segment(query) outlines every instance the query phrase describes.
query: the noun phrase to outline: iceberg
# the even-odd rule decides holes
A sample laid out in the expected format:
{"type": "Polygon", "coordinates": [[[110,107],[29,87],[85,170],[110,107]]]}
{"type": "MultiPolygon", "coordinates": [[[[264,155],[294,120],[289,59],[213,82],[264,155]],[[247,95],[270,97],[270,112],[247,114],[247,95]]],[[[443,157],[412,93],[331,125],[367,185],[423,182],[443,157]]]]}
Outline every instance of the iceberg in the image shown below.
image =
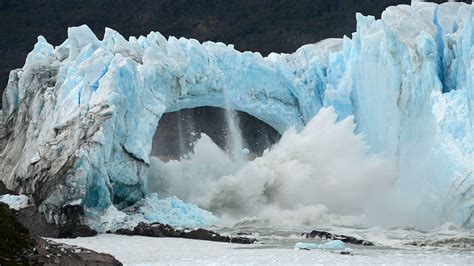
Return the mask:
{"type": "MultiPolygon", "coordinates": [[[[291,128],[300,132],[323,107],[333,107],[340,120],[352,115],[357,126],[353,133],[363,135],[373,154],[379,154],[396,161],[398,178],[394,181],[395,193],[391,202],[393,208],[403,208],[406,222],[429,226],[451,221],[473,229],[474,197],[474,63],[473,58],[474,11],[469,4],[457,3],[414,3],[386,8],[380,20],[357,13],[357,30],[352,36],[305,45],[292,54],[271,54],[266,57],[254,52],[241,52],[226,44],[171,37],[167,39],[158,32],[152,32],[146,36],[125,38],[112,29],[106,29],[103,40],[99,40],[86,25],[68,28],[68,37],[61,45],[54,47],[40,36],[21,69],[11,71],[0,115],[0,178],[8,188],[29,196],[51,222],[61,223],[61,207],[72,203],[81,204],[93,220],[113,208],[123,210],[147,198],[147,180],[150,170],[152,139],[163,113],[206,105],[244,111],[267,123],[281,133],[291,128]]],[[[204,214],[169,220],[177,226],[195,218],[194,224],[205,225],[212,219],[204,214]]],[[[177,210],[188,210],[181,201],[177,210]]],[[[171,211],[156,207],[156,213],[171,211]]]]}

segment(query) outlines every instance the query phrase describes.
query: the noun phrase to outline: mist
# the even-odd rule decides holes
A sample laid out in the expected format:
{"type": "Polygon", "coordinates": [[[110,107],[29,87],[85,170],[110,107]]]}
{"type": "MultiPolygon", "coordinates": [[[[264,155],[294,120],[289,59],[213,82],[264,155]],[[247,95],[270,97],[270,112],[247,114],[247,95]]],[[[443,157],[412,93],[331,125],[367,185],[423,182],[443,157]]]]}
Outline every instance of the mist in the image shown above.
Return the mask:
{"type": "Polygon", "coordinates": [[[222,217],[224,221],[241,223],[254,222],[277,225],[314,225],[330,223],[348,224],[375,221],[384,207],[384,199],[389,193],[396,176],[396,172],[393,162],[379,155],[370,154],[368,146],[364,143],[363,136],[354,134],[355,125],[351,116],[337,123],[337,116],[333,108],[324,108],[316,115],[300,133],[290,129],[282,135],[280,141],[253,161],[237,160],[222,150],[206,135],[202,133],[194,146],[194,151],[180,160],[173,160],[165,163],[152,156],[151,175],[149,179],[149,189],[163,197],[174,195],[186,201],[194,203],[222,217]]]}

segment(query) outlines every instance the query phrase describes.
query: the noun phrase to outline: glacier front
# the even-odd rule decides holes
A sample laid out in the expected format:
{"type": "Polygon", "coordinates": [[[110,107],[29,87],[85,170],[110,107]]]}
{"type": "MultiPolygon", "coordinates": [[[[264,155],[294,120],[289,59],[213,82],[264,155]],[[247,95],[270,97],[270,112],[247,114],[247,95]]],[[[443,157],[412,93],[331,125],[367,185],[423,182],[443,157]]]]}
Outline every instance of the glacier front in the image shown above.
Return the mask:
{"type": "Polygon", "coordinates": [[[91,220],[108,213],[152,202],[149,206],[169,206],[182,212],[168,216],[163,212],[174,212],[168,208],[152,208],[156,215],[143,214],[144,219],[169,222],[175,225],[202,226],[213,224],[215,216],[174,198],[161,201],[154,195],[147,195],[152,139],[162,115],[167,112],[202,106],[229,108],[245,112],[267,123],[281,133],[293,128],[300,131],[324,107],[333,107],[340,120],[352,115],[356,124],[355,134],[360,134],[371,148],[369,152],[396,161],[397,175],[389,208],[404,210],[395,214],[404,218],[400,223],[434,226],[446,222],[454,222],[469,228],[474,228],[474,60],[474,11],[470,5],[458,3],[415,3],[387,8],[380,20],[357,13],[357,30],[351,38],[331,39],[303,46],[292,54],[271,54],[264,58],[258,53],[237,51],[230,45],[171,37],[167,39],[157,32],[127,40],[114,30],[106,29],[103,40],[99,40],[87,26],[68,28],[68,38],[55,48],[40,36],[33,50],[28,54],[24,67],[12,71],[3,98],[3,108],[0,114],[0,179],[11,189],[30,196],[50,221],[60,223],[62,218],[61,207],[70,204],[82,204],[91,220]]]}

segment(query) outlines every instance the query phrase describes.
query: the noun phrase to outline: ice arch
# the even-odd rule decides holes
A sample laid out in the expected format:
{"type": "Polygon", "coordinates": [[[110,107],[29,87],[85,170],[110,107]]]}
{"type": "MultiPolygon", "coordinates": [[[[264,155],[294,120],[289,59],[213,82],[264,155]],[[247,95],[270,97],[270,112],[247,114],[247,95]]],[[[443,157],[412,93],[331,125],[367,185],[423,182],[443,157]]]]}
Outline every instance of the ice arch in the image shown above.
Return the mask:
{"type": "Polygon", "coordinates": [[[163,113],[201,106],[212,106],[243,111],[267,123],[281,133],[289,127],[302,128],[321,106],[322,67],[318,60],[312,64],[318,66],[306,69],[316,50],[304,49],[293,55],[263,57],[257,53],[246,52],[242,53],[225,44],[208,42],[201,44],[195,40],[170,38],[166,40],[161,34],[152,32],[146,37],[125,39],[115,31],[107,28],[103,40],[99,41],[87,26],[69,28],[67,41],[57,47],[52,47],[43,37],[39,37],[34,49],[28,56],[24,67],[11,73],[4,100],[2,136],[6,136],[2,142],[1,172],[8,187],[32,196],[52,221],[60,219],[60,209],[64,204],[80,203],[88,208],[105,209],[113,203],[130,204],[142,198],[145,194],[153,135],[163,113]],[[299,86],[295,78],[304,75],[308,76],[304,86],[299,86]]]}

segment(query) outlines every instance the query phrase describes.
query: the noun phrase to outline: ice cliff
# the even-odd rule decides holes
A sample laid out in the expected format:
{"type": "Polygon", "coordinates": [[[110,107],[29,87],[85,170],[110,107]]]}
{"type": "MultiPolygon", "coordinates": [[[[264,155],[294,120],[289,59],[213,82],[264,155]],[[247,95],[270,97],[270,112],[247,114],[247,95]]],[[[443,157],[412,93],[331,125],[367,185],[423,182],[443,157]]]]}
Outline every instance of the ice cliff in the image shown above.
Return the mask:
{"type": "MultiPolygon", "coordinates": [[[[99,40],[87,26],[68,28],[68,38],[55,48],[40,36],[32,52],[28,54],[24,67],[12,71],[3,98],[3,109],[0,114],[0,177],[9,188],[30,196],[51,221],[61,222],[61,207],[68,204],[82,204],[93,216],[109,210],[112,205],[122,209],[146,198],[152,140],[161,116],[166,112],[201,106],[227,107],[246,112],[269,124],[281,133],[291,127],[301,130],[322,107],[333,106],[341,119],[353,115],[357,124],[356,133],[362,133],[374,152],[395,160],[398,167],[398,177],[395,185],[399,194],[392,204],[406,206],[406,198],[416,199],[406,211],[407,224],[413,221],[428,225],[450,221],[474,228],[474,86],[474,13],[469,5],[457,3],[433,4],[427,2],[387,8],[380,20],[357,14],[357,30],[351,38],[329,39],[316,44],[305,45],[292,54],[271,54],[264,58],[258,53],[236,51],[232,45],[171,37],[167,39],[157,32],[127,40],[114,30],[106,29],[103,40],[99,40]]],[[[177,200],[165,203],[189,215],[182,219],[196,220],[198,225],[205,225],[213,218],[177,200]]],[[[169,221],[178,225],[180,214],[169,221]]]]}

